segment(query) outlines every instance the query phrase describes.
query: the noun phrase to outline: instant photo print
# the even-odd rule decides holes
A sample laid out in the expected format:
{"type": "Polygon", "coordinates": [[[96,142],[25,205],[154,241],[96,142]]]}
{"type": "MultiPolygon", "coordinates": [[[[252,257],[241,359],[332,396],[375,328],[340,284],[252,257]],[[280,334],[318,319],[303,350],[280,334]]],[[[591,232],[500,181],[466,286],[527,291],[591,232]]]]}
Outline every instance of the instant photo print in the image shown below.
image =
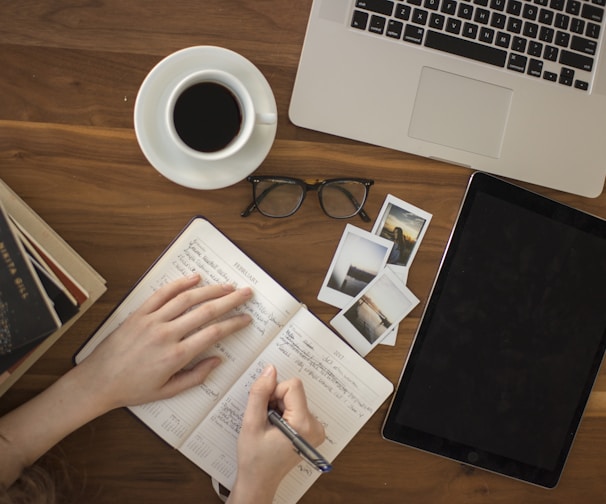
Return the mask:
{"type": "Polygon", "coordinates": [[[410,267],[433,215],[391,195],[386,198],[371,232],[376,235],[389,240],[394,244],[388,258],[387,262],[396,272],[410,267]]]}
{"type": "Polygon", "coordinates": [[[393,246],[393,242],[352,225],[347,224],[336,251],[318,296],[318,300],[339,308],[343,308],[369,284],[383,270],[393,246]]]}
{"type": "Polygon", "coordinates": [[[419,302],[418,298],[405,286],[391,269],[385,268],[376,278],[329,322],[340,334],[360,355],[365,356],[389,334],[397,325],[419,302]]]}

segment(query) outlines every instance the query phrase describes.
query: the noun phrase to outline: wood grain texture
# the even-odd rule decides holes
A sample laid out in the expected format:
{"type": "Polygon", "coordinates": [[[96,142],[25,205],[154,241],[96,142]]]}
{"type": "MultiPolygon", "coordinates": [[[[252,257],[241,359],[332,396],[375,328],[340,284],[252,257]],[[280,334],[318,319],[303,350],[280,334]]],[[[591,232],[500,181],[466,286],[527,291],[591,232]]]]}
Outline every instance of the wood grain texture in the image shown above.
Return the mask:
{"type": "MultiPolygon", "coordinates": [[[[193,45],[218,45],[238,51],[259,66],[275,92],[279,115],[276,142],[257,173],[319,178],[346,175],[374,178],[367,209],[374,219],[389,192],[433,214],[433,220],[411,270],[408,285],[422,302],[401,325],[396,348],[377,347],[367,359],[392,381],[397,382],[453,224],[470,174],[469,170],[295,127],[288,119],[287,112],[311,0],[288,2],[273,0],[171,0],[59,0],[51,2],[4,0],[0,6],[0,176],[108,280],[108,292],[0,401],[0,414],[13,408],[47,386],[70,367],[72,355],[193,214],[204,214],[326,322],[338,311],[315,299],[345,224],[325,217],[312,193],[300,211],[290,219],[270,220],[255,214],[244,220],[238,214],[250,201],[251,191],[246,181],[215,191],[198,191],[178,186],[154,171],[140,151],[133,130],[133,108],[139,85],[154,65],[169,53],[193,45]]],[[[606,501],[606,373],[601,371],[560,484],[555,490],[547,491],[381,440],[380,428],[387,409],[385,404],[336,461],[334,472],[322,477],[303,499],[302,503],[488,503],[597,503],[606,501]]],[[[69,436],[52,452],[72,466],[78,484],[78,502],[106,504],[179,502],[183,504],[217,501],[206,475],[166,445],[124,409],[106,415],[69,436]]],[[[538,192],[606,218],[606,195],[588,199],[533,187],[538,192]]],[[[371,225],[355,219],[349,222],[369,230],[371,225]]]]}

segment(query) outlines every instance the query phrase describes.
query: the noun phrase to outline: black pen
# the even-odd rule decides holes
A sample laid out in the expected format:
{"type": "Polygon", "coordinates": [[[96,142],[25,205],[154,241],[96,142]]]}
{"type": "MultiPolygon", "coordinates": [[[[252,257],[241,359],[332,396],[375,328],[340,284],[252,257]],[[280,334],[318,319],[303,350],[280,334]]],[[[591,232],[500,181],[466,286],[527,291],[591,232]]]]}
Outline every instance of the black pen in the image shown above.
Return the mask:
{"type": "Polygon", "coordinates": [[[270,409],[268,412],[268,418],[271,424],[277,427],[290,440],[298,454],[320,472],[327,472],[332,469],[332,465],[308,442],[294,429],[287,423],[277,411],[270,409]]]}

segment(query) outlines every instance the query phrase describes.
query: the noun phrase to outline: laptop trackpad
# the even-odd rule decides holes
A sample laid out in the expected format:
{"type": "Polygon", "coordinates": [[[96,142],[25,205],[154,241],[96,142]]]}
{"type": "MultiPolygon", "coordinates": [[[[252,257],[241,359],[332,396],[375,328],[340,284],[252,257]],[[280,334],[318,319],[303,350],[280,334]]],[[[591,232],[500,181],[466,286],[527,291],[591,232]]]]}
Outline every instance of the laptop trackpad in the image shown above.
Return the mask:
{"type": "Polygon", "coordinates": [[[431,68],[425,66],[422,71],[409,130],[411,137],[495,158],[499,158],[513,94],[512,90],[506,88],[431,68]]]}

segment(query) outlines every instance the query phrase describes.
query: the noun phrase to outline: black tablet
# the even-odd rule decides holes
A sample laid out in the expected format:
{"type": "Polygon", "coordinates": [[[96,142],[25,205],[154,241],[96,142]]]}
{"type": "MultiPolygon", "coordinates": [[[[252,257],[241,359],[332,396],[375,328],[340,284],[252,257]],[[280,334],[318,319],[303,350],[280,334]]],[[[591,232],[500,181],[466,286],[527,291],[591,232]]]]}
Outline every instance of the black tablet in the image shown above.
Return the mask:
{"type": "Polygon", "coordinates": [[[383,438],[545,487],[553,487],[557,484],[604,354],[606,342],[606,221],[566,206],[489,175],[477,173],[472,176],[428,302],[383,426],[383,438]]]}

